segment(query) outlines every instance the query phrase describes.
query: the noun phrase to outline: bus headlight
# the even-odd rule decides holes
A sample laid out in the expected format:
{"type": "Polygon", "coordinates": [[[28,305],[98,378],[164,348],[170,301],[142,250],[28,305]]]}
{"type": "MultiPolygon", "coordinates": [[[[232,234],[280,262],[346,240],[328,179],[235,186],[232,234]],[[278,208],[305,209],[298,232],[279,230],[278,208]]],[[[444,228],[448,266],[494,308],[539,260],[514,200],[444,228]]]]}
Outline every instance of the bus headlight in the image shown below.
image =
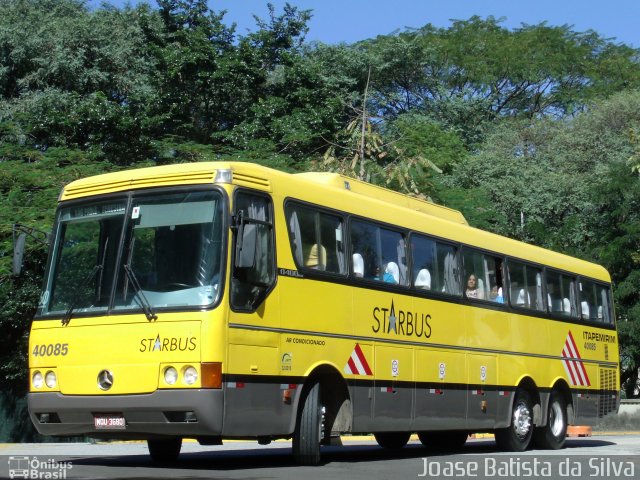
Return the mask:
{"type": "Polygon", "coordinates": [[[173,367],[167,367],[164,372],[164,378],[165,382],[169,385],[174,385],[176,382],[178,377],[178,373],[176,369],[173,367]]]}
{"type": "Polygon", "coordinates": [[[198,373],[196,369],[192,366],[188,366],[184,368],[183,373],[184,382],[188,385],[192,385],[197,381],[198,377],[198,373]]]}
{"type": "Polygon", "coordinates": [[[44,381],[47,387],[52,389],[56,387],[57,383],[57,381],[56,374],[52,371],[48,371],[45,376],[45,377],[44,381]]]}
{"type": "Polygon", "coordinates": [[[38,389],[42,388],[44,381],[43,377],[40,371],[36,371],[33,375],[32,380],[32,384],[34,388],[38,389]]]}

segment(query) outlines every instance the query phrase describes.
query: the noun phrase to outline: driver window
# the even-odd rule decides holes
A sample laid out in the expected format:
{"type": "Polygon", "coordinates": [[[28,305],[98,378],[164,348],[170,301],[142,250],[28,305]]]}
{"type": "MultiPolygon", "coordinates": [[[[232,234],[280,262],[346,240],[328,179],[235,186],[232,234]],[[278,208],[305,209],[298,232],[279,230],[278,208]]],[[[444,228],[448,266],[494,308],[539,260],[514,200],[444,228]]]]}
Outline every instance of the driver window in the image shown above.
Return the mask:
{"type": "MultiPolygon", "coordinates": [[[[236,220],[241,219],[241,224],[236,225],[234,237],[235,251],[237,256],[239,242],[250,240],[252,256],[250,265],[245,264],[246,259],[243,259],[243,265],[234,267],[231,282],[231,305],[238,310],[254,311],[266,297],[275,280],[275,260],[273,230],[273,217],[271,200],[266,196],[256,193],[240,192],[236,195],[234,212],[236,220]],[[240,238],[241,233],[245,238],[240,238]]],[[[234,258],[237,266],[238,259],[234,258]]]]}

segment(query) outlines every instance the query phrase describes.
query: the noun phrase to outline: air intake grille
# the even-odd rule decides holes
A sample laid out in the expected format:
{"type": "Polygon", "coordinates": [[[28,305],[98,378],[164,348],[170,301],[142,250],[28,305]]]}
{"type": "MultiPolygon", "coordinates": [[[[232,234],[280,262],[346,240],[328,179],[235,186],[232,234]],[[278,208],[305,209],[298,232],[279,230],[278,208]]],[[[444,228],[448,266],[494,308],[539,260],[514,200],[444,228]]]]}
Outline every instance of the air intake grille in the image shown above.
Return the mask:
{"type": "Polygon", "coordinates": [[[206,183],[213,183],[214,179],[214,171],[210,169],[206,169],[184,173],[177,171],[165,173],[155,172],[148,175],[131,178],[113,175],[107,175],[96,177],[97,180],[93,181],[89,179],[72,184],[65,188],[63,200],[85,196],[106,193],[131,189],[138,189],[171,185],[190,185],[206,183]]]}
{"type": "Polygon", "coordinates": [[[259,176],[244,172],[240,172],[235,170],[233,172],[233,180],[235,184],[251,188],[258,188],[264,190],[270,191],[271,185],[269,179],[259,176]]]}
{"type": "Polygon", "coordinates": [[[617,385],[616,376],[617,374],[616,369],[600,367],[600,383],[599,404],[598,417],[603,417],[609,413],[616,410],[617,406],[617,385]]]}

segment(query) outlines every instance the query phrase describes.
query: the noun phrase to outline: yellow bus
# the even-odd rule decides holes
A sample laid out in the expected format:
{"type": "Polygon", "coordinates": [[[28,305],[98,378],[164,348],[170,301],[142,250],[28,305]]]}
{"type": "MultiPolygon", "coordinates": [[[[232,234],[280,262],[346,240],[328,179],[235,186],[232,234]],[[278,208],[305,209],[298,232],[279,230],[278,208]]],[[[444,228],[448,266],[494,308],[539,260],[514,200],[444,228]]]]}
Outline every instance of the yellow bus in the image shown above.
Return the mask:
{"type": "Polygon", "coordinates": [[[318,464],[322,447],[342,433],[372,433],[383,448],[402,448],[414,432],[426,446],[461,447],[471,432],[494,432],[498,445],[509,451],[562,448],[569,424],[589,425],[619,408],[619,362],[610,277],[603,267],[470,227],[461,213],[333,173],[286,174],[247,162],[214,162],[156,167],[106,174],[76,181],[64,187],[59,200],[42,295],[29,338],[29,408],[32,421],[42,434],[147,440],[151,457],[160,460],[176,459],[183,438],[196,438],[201,444],[218,445],[225,439],[256,439],[260,444],[291,437],[294,458],[301,464],[318,464]]]}

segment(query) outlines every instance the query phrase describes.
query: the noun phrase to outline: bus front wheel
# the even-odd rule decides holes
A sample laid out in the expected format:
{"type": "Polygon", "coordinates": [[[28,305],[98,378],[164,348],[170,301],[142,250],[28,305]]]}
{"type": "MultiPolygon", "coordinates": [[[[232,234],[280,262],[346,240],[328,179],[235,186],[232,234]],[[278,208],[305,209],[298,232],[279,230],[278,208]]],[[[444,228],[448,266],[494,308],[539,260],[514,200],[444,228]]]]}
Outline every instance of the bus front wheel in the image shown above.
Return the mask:
{"type": "Polygon", "coordinates": [[[159,463],[170,463],[176,461],[180,453],[181,449],[182,440],[179,436],[175,438],[163,439],[151,439],[147,440],[148,448],[152,460],[159,463]]]}
{"type": "Polygon", "coordinates": [[[304,398],[304,402],[293,437],[293,455],[295,460],[298,464],[313,466],[320,464],[320,445],[323,435],[323,409],[320,396],[320,385],[316,382],[309,390],[304,398]]]}
{"type": "Polygon", "coordinates": [[[500,448],[506,451],[510,451],[521,452],[526,450],[530,445],[534,428],[533,423],[533,405],[530,394],[526,390],[518,389],[515,394],[509,427],[496,430],[495,435],[496,442],[500,448]]]}
{"type": "Polygon", "coordinates": [[[547,420],[546,425],[535,429],[534,434],[534,440],[537,447],[544,449],[561,449],[564,445],[566,439],[566,435],[568,423],[567,412],[567,407],[565,399],[559,391],[555,390],[551,392],[548,409],[547,420]]]}
{"type": "Polygon", "coordinates": [[[407,432],[377,432],[379,433],[374,433],[374,437],[379,446],[388,449],[400,449],[404,447],[408,442],[411,434],[407,432]]]}

